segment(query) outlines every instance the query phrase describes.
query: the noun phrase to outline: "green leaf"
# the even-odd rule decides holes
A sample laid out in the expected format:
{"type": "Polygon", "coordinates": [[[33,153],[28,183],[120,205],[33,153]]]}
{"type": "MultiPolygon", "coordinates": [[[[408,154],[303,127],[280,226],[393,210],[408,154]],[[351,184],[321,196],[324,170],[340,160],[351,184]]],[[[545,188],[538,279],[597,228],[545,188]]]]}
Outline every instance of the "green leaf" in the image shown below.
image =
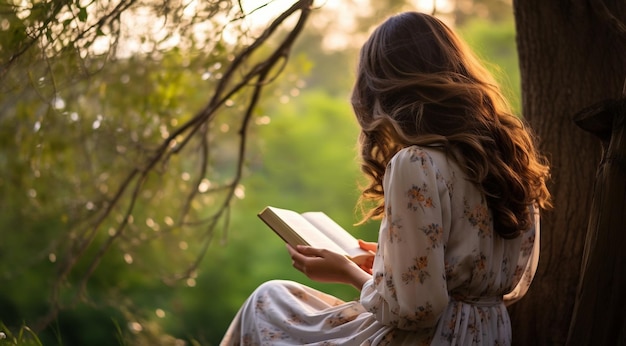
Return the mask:
{"type": "Polygon", "coordinates": [[[85,22],[87,18],[87,12],[86,8],[82,7],[80,7],[78,15],[78,19],[82,22],[85,22]]]}

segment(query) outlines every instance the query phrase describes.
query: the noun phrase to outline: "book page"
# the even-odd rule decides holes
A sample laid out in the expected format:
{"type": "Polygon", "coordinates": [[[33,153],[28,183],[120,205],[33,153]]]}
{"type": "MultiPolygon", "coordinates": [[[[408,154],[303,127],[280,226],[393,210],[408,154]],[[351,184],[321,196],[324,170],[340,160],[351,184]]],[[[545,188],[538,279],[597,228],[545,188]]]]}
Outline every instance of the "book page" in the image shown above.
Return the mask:
{"type": "Polygon", "coordinates": [[[360,248],[358,240],[338,224],[331,218],[323,212],[306,212],[301,215],[322,232],[329,238],[347,252],[350,257],[356,257],[364,255],[369,255],[370,253],[360,248]]]}
{"type": "Polygon", "coordinates": [[[313,247],[327,249],[345,255],[349,255],[346,251],[336,244],[314,225],[299,213],[289,210],[272,207],[268,207],[264,212],[258,215],[288,243],[293,246],[300,244],[305,245],[309,245],[313,247]]]}

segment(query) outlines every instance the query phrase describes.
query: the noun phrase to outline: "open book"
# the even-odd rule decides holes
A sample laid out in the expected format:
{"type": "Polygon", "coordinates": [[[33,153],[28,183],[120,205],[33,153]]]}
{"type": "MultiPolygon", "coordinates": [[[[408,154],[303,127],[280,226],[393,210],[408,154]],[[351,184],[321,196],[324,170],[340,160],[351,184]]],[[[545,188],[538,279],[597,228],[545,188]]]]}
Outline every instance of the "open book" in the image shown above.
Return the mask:
{"type": "Polygon", "coordinates": [[[318,248],[326,249],[346,256],[354,262],[361,265],[367,258],[373,256],[372,252],[364,250],[359,247],[358,240],[329,217],[324,212],[308,212],[300,214],[295,211],[268,206],[261,211],[258,216],[287,243],[295,248],[298,245],[306,245],[318,248]]]}

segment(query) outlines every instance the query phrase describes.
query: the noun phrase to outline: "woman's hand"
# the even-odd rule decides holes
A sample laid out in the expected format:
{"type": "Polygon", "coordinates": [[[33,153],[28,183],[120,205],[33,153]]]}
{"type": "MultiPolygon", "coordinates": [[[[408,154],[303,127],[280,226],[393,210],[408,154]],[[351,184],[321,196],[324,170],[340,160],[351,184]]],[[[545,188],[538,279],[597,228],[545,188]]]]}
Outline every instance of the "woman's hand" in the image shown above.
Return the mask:
{"type": "Polygon", "coordinates": [[[374,256],[377,250],[377,243],[375,242],[367,242],[360,239],[358,239],[358,242],[361,249],[372,252],[373,254],[372,256],[367,258],[365,262],[360,265],[360,268],[370,274],[372,274],[372,269],[374,258],[374,256]]]}
{"type": "Polygon", "coordinates": [[[350,284],[360,290],[362,286],[371,276],[346,257],[340,254],[325,249],[321,249],[299,245],[296,249],[287,244],[287,249],[291,257],[293,267],[300,271],[313,280],[321,282],[340,283],[350,284]]]}
{"type": "Polygon", "coordinates": [[[359,247],[367,251],[371,251],[375,253],[376,253],[378,245],[377,242],[369,242],[359,239],[358,238],[359,247]]]}

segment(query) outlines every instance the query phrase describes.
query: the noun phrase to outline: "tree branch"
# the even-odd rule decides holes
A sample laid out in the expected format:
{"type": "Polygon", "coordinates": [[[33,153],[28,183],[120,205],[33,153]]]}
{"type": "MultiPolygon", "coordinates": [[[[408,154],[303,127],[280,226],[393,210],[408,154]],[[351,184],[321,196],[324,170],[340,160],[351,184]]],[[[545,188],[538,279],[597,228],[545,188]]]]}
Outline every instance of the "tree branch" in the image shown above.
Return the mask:
{"type": "MultiPolygon", "coordinates": [[[[103,224],[110,219],[113,210],[123,202],[126,194],[130,188],[129,202],[122,219],[115,228],[113,234],[105,240],[89,263],[87,269],[82,272],[76,299],[86,299],[86,288],[90,277],[94,273],[103,257],[116,241],[122,237],[134,210],[139,195],[150,173],[154,171],[157,164],[167,162],[172,155],[180,153],[192,138],[201,137],[200,161],[199,174],[196,183],[200,182],[206,176],[210,146],[207,140],[208,126],[226,101],[247,87],[252,85],[253,89],[238,133],[240,138],[236,170],[232,182],[228,184],[226,197],[213,215],[207,219],[199,221],[198,225],[206,225],[205,238],[198,256],[185,272],[173,279],[185,278],[195,271],[206,253],[219,220],[225,220],[225,228],[228,224],[228,214],[233,197],[242,176],[248,127],[263,88],[267,83],[269,74],[279,62],[287,60],[291,47],[303,29],[310,13],[313,0],[300,0],[276,18],[256,40],[237,54],[220,80],[206,106],[193,117],[170,134],[141,166],[131,170],[111,198],[98,215],[87,227],[79,232],[79,237],[72,244],[60,264],[52,295],[52,308],[38,325],[38,329],[45,327],[56,317],[59,311],[63,308],[59,300],[61,289],[69,274],[74,271],[78,261],[84,257],[87,249],[91,247],[103,224]],[[257,63],[240,77],[239,81],[234,82],[235,72],[240,71],[256,50],[266,43],[284,21],[296,11],[300,11],[299,19],[280,45],[265,59],[257,63]],[[181,143],[176,142],[181,135],[185,138],[181,143]]],[[[189,193],[181,214],[180,225],[184,226],[191,202],[197,195],[197,185],[189,193]]]]}

